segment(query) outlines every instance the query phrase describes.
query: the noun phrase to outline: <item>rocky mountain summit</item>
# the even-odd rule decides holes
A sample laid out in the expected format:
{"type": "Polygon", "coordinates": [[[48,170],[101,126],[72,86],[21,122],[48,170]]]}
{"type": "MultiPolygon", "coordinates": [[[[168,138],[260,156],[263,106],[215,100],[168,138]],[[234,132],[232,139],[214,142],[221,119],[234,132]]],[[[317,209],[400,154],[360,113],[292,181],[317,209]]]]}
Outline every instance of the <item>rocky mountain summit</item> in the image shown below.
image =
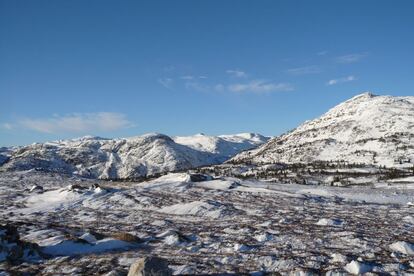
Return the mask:
{"type": "Polygon", "coordinates": [[[0,170],[13,171],[18,171],[34,169],[43,171],[73,174],[85,177],[104,179],[133,179],[151,176],[166,172],[184,170],[206,165],[217,164],[225,161],[241,151],[253,148],[267,141],[269,138],[256,134],[245,134],[227,135],[214,137],[201,134],[185,137],[172,137],[162,134],[148,134],[135,137],[120,139],[108,139],[88,136],[76,139],[34,144],[13,149],[1,148],[0,170]]]}
{"type": "Polygon", "coordinates": [[[368,92],[356,96],[336,106],[320,117],[311,121],[307,121],[295,129],[289,132],[274,138],[259,148],[244,152],[232,158],[230,162],[239,163],[254,163],[258,164],[269,163],[310,163],[318,161],[324,161],[343,162],[349,164],[363,164],[392,167],[411,167],[414,162],[414,97],[377,96],[368,92]]]}

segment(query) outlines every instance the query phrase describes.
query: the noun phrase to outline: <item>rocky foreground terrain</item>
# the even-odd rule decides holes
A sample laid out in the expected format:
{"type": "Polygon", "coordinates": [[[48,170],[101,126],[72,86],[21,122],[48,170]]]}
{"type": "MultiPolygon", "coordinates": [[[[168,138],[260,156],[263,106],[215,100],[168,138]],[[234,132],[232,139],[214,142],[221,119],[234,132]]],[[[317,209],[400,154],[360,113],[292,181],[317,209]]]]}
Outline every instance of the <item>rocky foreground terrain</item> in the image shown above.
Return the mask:
{"type": "Polygon", "coordinates": [[[318,185],[280,184],[270,182],[184,173],[166,175],[150,181],[140,183],[95,181],[55,174],[48,174],[31,171],[27,172],[7,172],[0,174],[0,221],[16,227],[22,243],[19,254],[11,256],[7,250],[12,245],[5,243],[3,236],[0,256],[3,261],[0,267],[4,276],[19,272],[32,275],[126,275],[131,264],[138,258],[145,256],[157,256],[167,260],[170,269],[177,275],[224,273],[239,274],[276,272],[281,274],[302,273],[296,275],[344,275],[368,272],[381,275],[387,274],[414,273],[414,240],[412,235],[414,228],[414,179],[409,177],[391,182],[380,182],[374,185],[349,188],[318,185]]]}

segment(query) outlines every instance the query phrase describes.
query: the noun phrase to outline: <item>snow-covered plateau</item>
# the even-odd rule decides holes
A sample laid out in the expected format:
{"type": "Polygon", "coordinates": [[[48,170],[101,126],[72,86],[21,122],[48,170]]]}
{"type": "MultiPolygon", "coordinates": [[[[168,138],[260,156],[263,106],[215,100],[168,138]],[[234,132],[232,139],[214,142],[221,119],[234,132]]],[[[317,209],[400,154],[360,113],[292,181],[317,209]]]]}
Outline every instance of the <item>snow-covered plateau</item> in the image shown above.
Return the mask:
{"type": "MultiPolygon", "coordinates": [[[[286,275],[344,275],[368,272],[381,275],[390,274],[414,273],[414,205],[414,182],[409,181],[402,186],[386,182],[376,186],[357,186],[352,188],[312,185],[272,183],[253,180],[242,180],[230,177],[195,177],[189,173],[172,173],[149,181],[139,182],[122,182],[86,179],[53,173],[29,171],[25,172],[4,172],[0,174],[0,221],[17,227],[21,242],[32,246],[22,245],[18,255],[11,256],[7,249],[13,246],[2,237],[0,257],[2,261],[9,259],[9,264],[3,263],[0,268],[9,273],[23,273],[45,275],[126,275],[130,265],[138,258],[145,256],[156,256],[166,259],[175,275],[229,273],[237,275],[258,272],[254,275],[276,272],[286,275]]],[[[0,235],[6,232],[0,229],[0,235]]]]}
{"type": "Polygon", "coordinates": [[[107,139],[91,137],[0,149],[0,275],[127,275],[130,267],[137,267],[136,259],[148,256],[157,257],[166,262],[174,275],[392,275],[414,275],[414,97],[376,96],[370,93],[364,93],[340,104],[315,120],[308,121],[288,133],[269,139],[258,134],[247,134],[212,136],[201,134],[185,137],[170,137],[158,133],[123,139],[107,139]]]}

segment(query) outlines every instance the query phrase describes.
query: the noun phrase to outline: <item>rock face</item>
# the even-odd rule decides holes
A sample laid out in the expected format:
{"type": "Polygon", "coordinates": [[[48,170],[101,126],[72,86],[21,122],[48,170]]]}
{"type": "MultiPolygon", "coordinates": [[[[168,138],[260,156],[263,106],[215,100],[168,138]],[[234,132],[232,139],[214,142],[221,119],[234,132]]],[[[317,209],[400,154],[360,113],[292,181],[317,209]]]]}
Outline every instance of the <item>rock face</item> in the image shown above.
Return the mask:
{"type": "Polygon", "coordinates": [[[20,239],[19,233],[17,232],[17,228],[11,225],[0,225],[0,262],[6,261],[13,264],[17,264],[21,262],[27,260],[39,258],[38,245],[22,241],[20,239]]]}
{"type": "Polygon", "coordinates": [[[132,264],[129,270],[128,276],[167,276],[172,275],[171,271],[168,267],[168,265],[167,261],[161,258],[155,257],[147,257],[139,259],[134,263],[132,264]]]}
{"type": "Polygon", "coordinates": [[[106,139],[94,137],[86,137],[78,139],[52,142],[41,144],[34,144],[8,151],[8,157],[3,162],[2,170],[17,171],[34,169],[51,172],[59,172],[79,175],[85,177],[105,179],[127,179],[151,176],[161,173],[189,169],[205,165],[218,164],[228,159],[241,151],[253,148],[267,141],[266,137],[256,134],[243,134],[215,137],[203,135],[198,135],[187,137],[171,137],[161,134],[147,134],[142,136],[123,139],[106,139]]]}
{"type": "Polygon", "coordinates": [[[309,163],[317,161],[344,161],[350,163],[361,163],[373,165],[383,165],[390,167],[412,166],[414,162],[414,97],[377,96],[370,93],[365,93],[354,97],[336,106],[320,117],[304,123],[290,132],[274,138],[259,148],[241,153],[232,158],[230,162],[241,163],[245,162],[260,163],[309,163]]]}

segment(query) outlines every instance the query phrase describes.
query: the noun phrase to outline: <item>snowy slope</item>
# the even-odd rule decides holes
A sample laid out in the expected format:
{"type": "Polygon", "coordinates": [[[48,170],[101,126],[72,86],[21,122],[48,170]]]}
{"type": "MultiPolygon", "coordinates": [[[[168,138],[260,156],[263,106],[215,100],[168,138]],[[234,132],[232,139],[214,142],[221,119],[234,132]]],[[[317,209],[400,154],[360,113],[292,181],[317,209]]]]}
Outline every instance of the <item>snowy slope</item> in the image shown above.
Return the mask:
{"type": "Polygon", "coordinates": [[[106,179],[115,179],[136,178],[154,175],[160,173],[187,169],[207,165],[220,163],[240,152],[254,147],[267,141],[267,138],[256,134],[244,134],[224,136],[223,138],[203,135],[198,135],[187,137],[174,137],[175,141],[168,136],[161,134],[147,134],[141,136],[122,139],[108,139],[88,136],[76,139],[50,142],[39,144],[34,144],[7,152],[7,159],[1,168],[5,170],[24,170],[35,169],[76,174],[87,177],[106,179]]]}
{"type": "Polygon", "coordinates": [[[240,133],[242,134],[228,135],[213,136],[209,136],[202,134],[197,134],[193,136],[177,136],[172,138],[176,143],[180,144],[185,145],[193,149],[200,151],[213,153],[221,156],[221,163],[233,156],[243,151],[260,145],[268,141],[268,138],[259,134],[249,133],[240,133]]]}
{"type": "Polygon", "coordinates": [[[272,139],[264,145],[254,150],[242,153],[234,157],[231,161],[238,162],[272,163],[277,162],[291,163],[302,162],[306,163],[316,161],[346,161],[350,163],[360,163],[382,165],[390,167],[409,166],[414,162],[414,97],[377,96],[370,93],[365,93],[354,97],[336,106],[320,117],[304,123],[292,131],[272,139]]]}

